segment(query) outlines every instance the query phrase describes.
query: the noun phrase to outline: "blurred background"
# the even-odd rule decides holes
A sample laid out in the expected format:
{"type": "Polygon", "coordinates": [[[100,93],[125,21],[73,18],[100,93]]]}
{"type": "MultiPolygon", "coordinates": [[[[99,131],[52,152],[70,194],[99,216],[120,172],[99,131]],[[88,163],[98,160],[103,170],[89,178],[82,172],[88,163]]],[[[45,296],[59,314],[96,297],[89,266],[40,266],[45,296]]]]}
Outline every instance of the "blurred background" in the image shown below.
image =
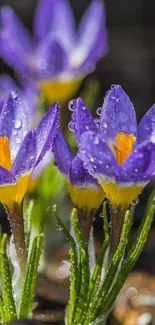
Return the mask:
{"type": "MultiPolygon", "coordinates": [[[[109,52],[106,57],[100,60],[97,65],[96,70],[85,78],[77,95],[83,93],[94,81],[97,88],[93,104],[93,109],[102,105],[104,95],[112,84],[121,84],[131,99],[133,103],[139,120],[155,101],[155,0],[108,0],[104,2],[106,9],[109,44],[109,52]]],[[[154,237],[154,226],[145,249],[136,267],[136,271],[131,275],[127,284],[119,299],[114,312],[113,320],[109,321],[119,324],[132,325],[136,324],[143,325],[155,324],[154,315],[155,300],[147,298],[155,296],[155,248],[154,237]],[[140,299],[141,295],[145,297],[145,303],[141,304],[140,299]]],[[[38,295],[43,296],[46,302],[46,306],[51,306],[49,302],[52,300],[52,307],[55,312],[55,317],[49,319],[54,322],[61,318],[61,306],[65,305],[66,300],[67,290],[64,283],[68,283],[59,279],[61,284],[53,278],[54,271],[62,259],[67,259],[67,253],[68,246],[63,245],[62,251],[52,256],[47,272],[53,282],[49,283],[46,278],[39,280],[39,284],[38,295]]],[[[33,15],[37,2],[36,0],[0,0],[0,6],[5,5],[10,5],[17,13],[27,27],[32,30],[33,15]]],[[[91,2],[87,0],[69,0],[78,23],[84,11],[91,2]]],[[[136,210],[135,229],[141,218],[147,197],[154,185],[153,181],[145,190],[141,196],[139,205],[136,210]]],[[[96,248],[102,239],[101,228],[101,221],[99,217],[95,220],[96,248]]],[[[7,72],[13,76],[13,72],[0,58],[0,73],[7,72]]],[[[63,206],[63,212],[67,213],[68,209],[64,207],[71,204],[66,192],[63,192],[62,203],[67,202],[63,206]]],[[[51,238],[49,229],[48,233],[47,248],[50,247],[50,252],[53,252],[55,245],[52,247],[52,238],[54,241],[54,236],[51,238]]],[[[1,217],[1,221],[5,229],[9,229],[5,217],[1,217]]],[[[61,235],[56,233],[57,240],[61,235]]]]}

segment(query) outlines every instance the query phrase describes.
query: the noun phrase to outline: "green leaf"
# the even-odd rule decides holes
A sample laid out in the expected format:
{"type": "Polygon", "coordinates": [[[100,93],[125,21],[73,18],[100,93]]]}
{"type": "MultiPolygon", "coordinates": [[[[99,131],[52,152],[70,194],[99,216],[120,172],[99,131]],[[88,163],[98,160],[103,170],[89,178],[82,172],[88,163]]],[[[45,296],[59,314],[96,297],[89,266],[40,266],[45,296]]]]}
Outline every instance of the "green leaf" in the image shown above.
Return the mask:
{"type": "Polygon", "coordinates": [[[69,253],[71,266],[70,269],[70,298],[68,310],[67,314],[68,314],[67,318],[68,320],[68,324],[72,324],[72,318],[75,306],[75,303],[76,299],[79,289],[78,290],[79,284],[79,277],[78,262],[78,258],[76,244],[73,238],[68,231],[59,217],[56,205],[54,205],[52,209],[55,215],[59,227],[63,232],[67,240],[69,241],[70,245],[69,253]]]}
{"type": "Polygon", "coordinates": [[[130,272],[131,271],[141,252],[147,239],[147,238],[151,225],[155,209],[155,199],[154,190],[148,201],[144,215],[142,222],[139,228],[137,236],[133,245],[131,249],[125,259],[122,265],[117,281],[112,288],[108,295],[104,297],[103,306],[104,306],[101,312],[107,312],[112,306],[117,296],[127,277],[130,272]]]}
{"type": "Polygon", "coordinates": [[[80,286],[81,284],[79,295],[77,296],[75,309],[74,311],[75,315],[73,315],[72,323],[73,321],[74,323],[75,324],[79,324],[81,319],[82,315],[84,315],[86,311],[85,308],[86,307],[85,302],[87,301],[88,289],[89,289],[90,273],[89,261],[88,246],[83,236],[83,234],[78,220],[77,211],[76,209],[73,209],[71,216],[71,222],[73,226],[73,228],[79,247],[79,271],[81,272],[80,281],[80,286]]]}
{"type": "Polygon", "coordinates": [[[89,311],[88,320],[91,321],[97,317],[100,309],[103,304],[104,297],[106,296],[110,289],[114,281],[115,279],[116,281],[117,271],[118,267],[120,267],[120,264],[124,255],[126,247],[128,240],[128,235],[130,230],[131,216],[130,211],[126,211],[124,219],[124,222],[120,239],[117,249],[115,253],[109,266],[108,272],[103,280],[100,285],[100,287],[95,299],[94,298],[92,306],[89,311]]]}
{"type": "Polygon", "coordinates": [[[6,323],[7,319],[6,320],[6,316],[5,313],[6,315],[5,308],[2,296],[0,296],[0,317],[1,323],[6,323]]]}
{"type": "Polygon", "coordinates": [[[20,311],[20,319],[28,317],[32,313],[33,303],[33,299],[36,282],[38,268],[43,245],[43,234],[38,235],[34,238],[32,246],[27,265],[26,271],[26,275],[22,296],[20,311]]]}
{"type": "Polygon", "coordinates": [[[4,303],[4,307],[5,311],[3,315],[1,312],[1,316],[4,317],[6,322],[8,322],[14,319],[17,319],[17,317],[14,299],[12,289],[11,272],[9,262],[6,253],[6,248],[7,236],[5,233],[2,237],[0,245],[0,276],[2,288],[2,296],[1,305],[2,307],[4,303]]]}

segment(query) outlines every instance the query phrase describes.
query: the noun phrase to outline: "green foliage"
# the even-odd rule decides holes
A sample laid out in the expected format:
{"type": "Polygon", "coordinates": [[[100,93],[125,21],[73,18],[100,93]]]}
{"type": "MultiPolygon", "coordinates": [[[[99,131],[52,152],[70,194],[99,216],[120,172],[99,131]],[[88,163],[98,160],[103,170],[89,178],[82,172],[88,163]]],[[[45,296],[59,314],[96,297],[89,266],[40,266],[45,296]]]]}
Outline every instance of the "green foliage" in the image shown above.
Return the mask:
{"type": "Polygon", "coordinates": [[[71,264],[70,295],[69,305],[67,310],[66,325],[70,325],[74,323],[76,325],[102,324],[106,322],[106,320],[119,292],[125,281],[129,273],[133,267],[139,256],[147,239],[148,233],[150,229],[155,209],[155,190],[149,198],[142,222],[136,235],[135,240],[129,250],[127,249],[128,239],[133,221],[134,209],[133,207],[125,213],[123,226],[119,242],[116,251],[110,260],[108,257],[110,237],[106,211],[106,203],[103,204],[104,236],[104,242],[100,250],[92,275],[90,275],[90,264],[89,259],[90,253],[88,250],[88,243],[84,240],[82,231],[79,224],[77,216],[77,211],[73,209],[70,219],[73,227],[75,240],[64,226],[58,215],[57,209],[55,205],[54,210],[59,227],[63,231],[66,238],[70,243],[70,260],[71,264]]]}

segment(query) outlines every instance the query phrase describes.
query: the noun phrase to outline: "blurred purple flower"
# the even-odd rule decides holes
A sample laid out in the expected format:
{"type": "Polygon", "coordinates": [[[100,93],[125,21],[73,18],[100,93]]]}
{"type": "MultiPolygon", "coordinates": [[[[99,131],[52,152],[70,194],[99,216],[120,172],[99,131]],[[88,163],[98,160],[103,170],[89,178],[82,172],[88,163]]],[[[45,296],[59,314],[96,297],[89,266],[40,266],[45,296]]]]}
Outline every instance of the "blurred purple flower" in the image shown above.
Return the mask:
{"type": "Polygon", "coordinates": [[[0,118],[0,195],[0,201],[9,208],[13,203],[21,204],[26,191],[28,187],[29,180],[32,173],[43,159],[47,152],[51,149],[54,138],[56,134],[59,118],[59,105],[56,101],[41,120],[36,130],[30,129],[26,112],[16,92],[11,91],[8,98],[5,102],[1,111],[0,118]]]}
{"type": "Polygon", "coordinates": [[[92,0],[89,6],[81,20],[80,25],[77,31],[75,29],[75,20],[70,6],[67,0],[40,0],[36,9],[34,20],[34,38],[31,37],[25,27],[10,7],[2,6],[1,15],[2,26],[0,34],[0,53],[4,60],[16,71],[25,77],[33,79],[41,88],[49,99],[52,100],[56,91],[59,100],[63,100],[69,97],[70,93],[75,91],[79,85],[80,81],[84,76],[93,71],[98,60],[107,53],[107,33],[105,25],[105,11],[102,0],[92,0]],[[62,92],[60,89],[60,84],[62,87],[62,92]]]}
{"type": "Polygon", "coordinates": [[[137,128],[137,124],[135,110],[129,98],[120,86],[117,85],[112,87],[105,98],[102,109],[100,113],[100,118],[99,123],[95,125],[90,113],[86,106],[80,98],[74,101],[74,110],[72,116],[72,128],[79,144],[80,150],[79,154],[84,163],[84,167],[88,170],[90,174],[96,178],[101,185],[107,197],[113,205],[121,205],[128,206],[140,193],[144,187],[151,179],[155,174],[155,105],[153,105],[143,118],[137,128]]]}
{"type": "Polygon", "coordinates": [[[72,201],[75,206],[76,206],[78,210],[78,214],[82,229],[84,230],[85,239],[88,239],[93,217],[96,211],[104,199],[104,194],[102,189],[98,183],[98,181],[91,176],[84,167],[81,159],[80,158],[78,152],[76,155],[72,152],[63,135],[60,129],[58,129],[56,136],[53,143],[53,150],[56,162],[59,169],[66,181],[66,185],[72,201]]]}

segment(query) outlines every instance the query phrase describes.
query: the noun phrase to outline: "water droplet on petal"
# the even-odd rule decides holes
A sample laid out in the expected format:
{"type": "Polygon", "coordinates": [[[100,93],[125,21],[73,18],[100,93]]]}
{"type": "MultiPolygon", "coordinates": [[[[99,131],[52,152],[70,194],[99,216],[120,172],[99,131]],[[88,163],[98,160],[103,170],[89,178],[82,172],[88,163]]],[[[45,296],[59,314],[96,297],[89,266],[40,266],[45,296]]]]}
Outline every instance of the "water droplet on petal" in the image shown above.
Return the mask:
{"type": "Polygon", "coordinates": [[[17,137],[16,139],[16,143],[19,144],[21,143],[21,138],[17,137]]]}
{"type": "Polygon", "coordinates": [[[18,132],[16,132],[18,131],[13,129],[12,132],[13,135],[17,135],[18,132]]]}
{"type": "Polygon", "coordinates": [[[16,91],[11,91],[10,93],[13,99],[17,99],[18,96],[16,91]]]}
{"type": "Polygon", "coordinates": [[[96,113],[100,116],[102,112],[102,107],[98,107],[96,111],[96,113]]]}
{"type": "Polygon", "coordinates": [[[17,118],[14,123],[14,128],[16,129],[20,129],[22,125],[22,121],[18,118],[17,118]]]}
{"type": "Polygon", "coordinates": [[[74,111],[76,102],[76,99],[73,99],[69,102],[68,107],[70,111],[74,111]]]}
{"type": "Polygon", "coordinates": [[[74,129],[75,125],[73,121],[71,121],[68,125],[68,127],[70,131],[74,131],[74,129]]]}

